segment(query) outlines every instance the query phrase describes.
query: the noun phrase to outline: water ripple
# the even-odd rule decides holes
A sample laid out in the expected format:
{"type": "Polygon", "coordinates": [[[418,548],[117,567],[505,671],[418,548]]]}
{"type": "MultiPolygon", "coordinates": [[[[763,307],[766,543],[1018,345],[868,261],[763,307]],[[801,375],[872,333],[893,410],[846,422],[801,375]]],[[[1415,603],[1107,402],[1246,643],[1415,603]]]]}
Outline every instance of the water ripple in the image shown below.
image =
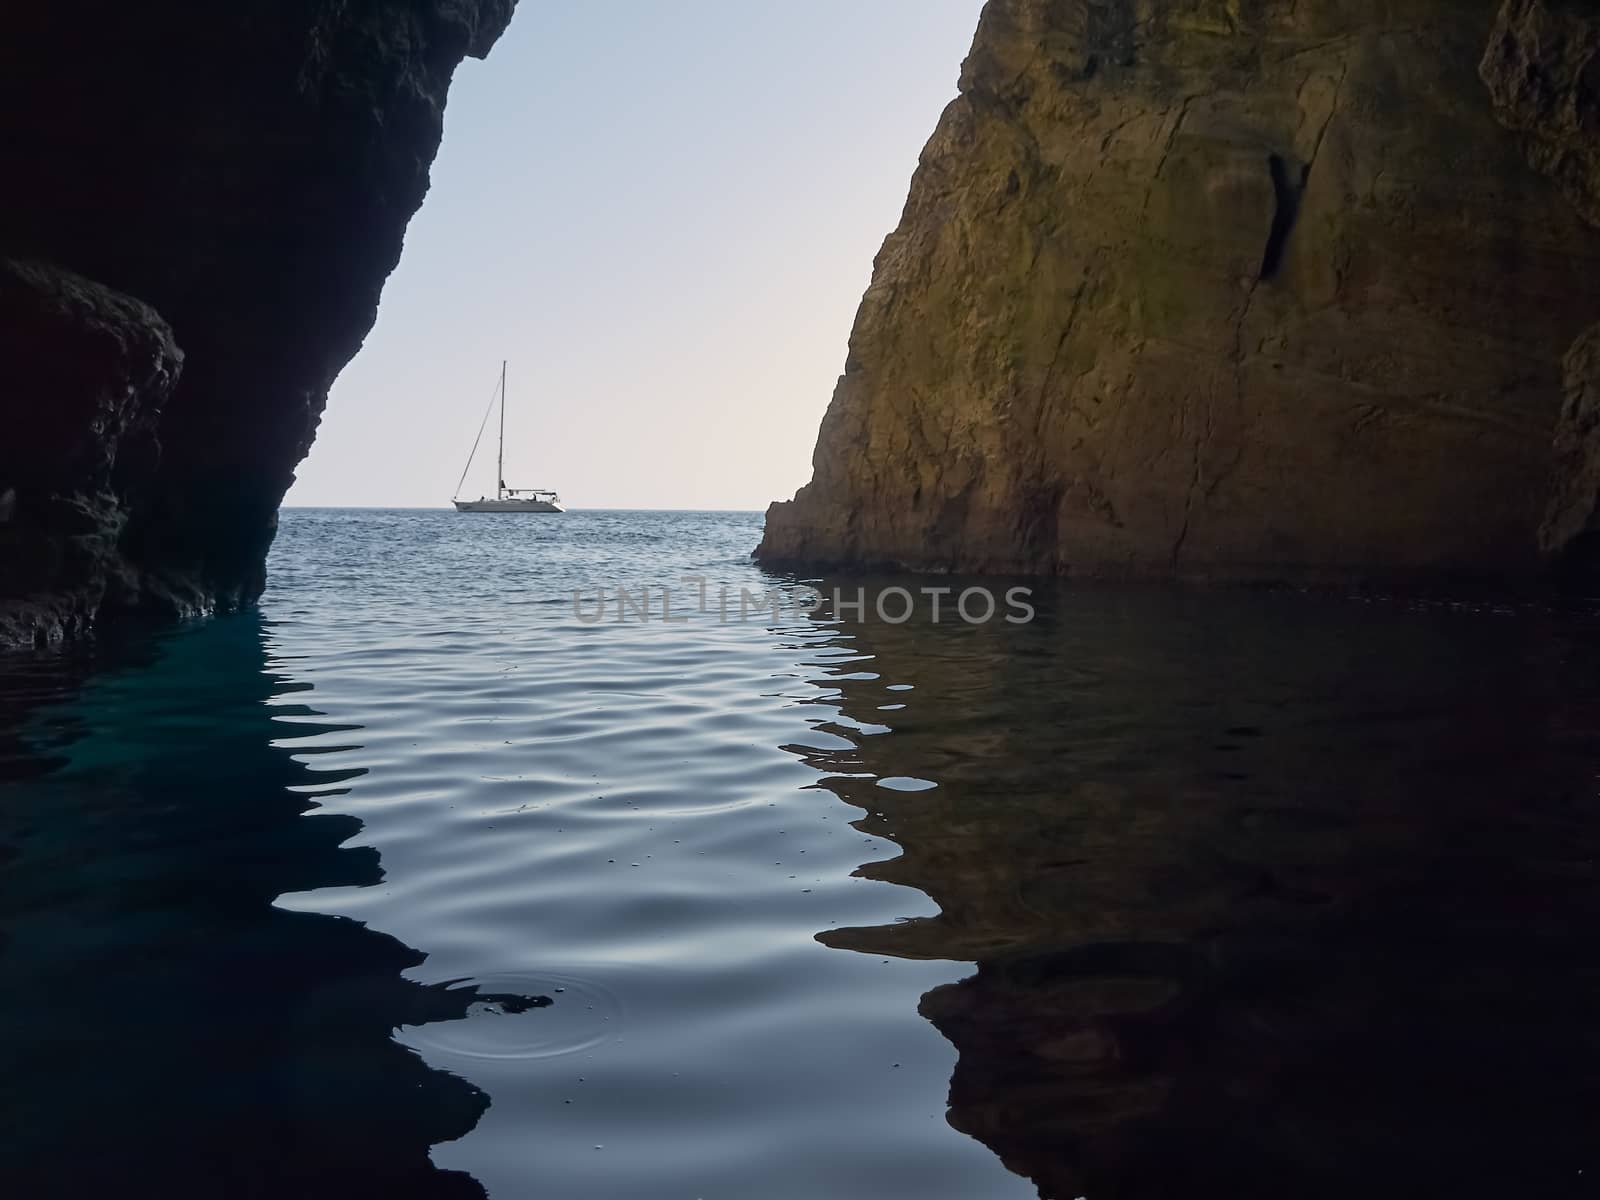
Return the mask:
{"type": "Polygon", "coordinates": [[[914,1162],[927,1200],[1023,1197],[1032,1189],[943,1120],[952,1052],[915,1011],[921,994],[966,973],[961,963],[894,961],[827,950],[817,932],[933,915],[926,895],[860,875],[862,860],[894,856],[893,844],[850,828],[857,811],[821,784],[834,777],[863,776],[862,743],[893,736],[889,725],[840,713],[841,689],[884,685],[850,629],[788,616],[720,620],[717,588],[763,590],[791,586],[748,562],[760,525],[755,514],[569,514],[556,523],[466,520],[452,513],[346,513],[285,512],[266,601],[272,669],[286,680],[281,743],[329,781],[320,802],[365,822],[359,841],[382,852],[381,883],[280,896],[279,907],[355,917],[427,953],[418,980],[476,996],[462,1019],[406,1026],[398,1036],[430,1063],[484,1088],[492,1105],[472,1134],[434,1152],[439,1163],[471,1172],[496,1196],[557,1195],[575,1200],[759,1194],[768,1200],[877,1199],[888,1164],[914,1162]],[[673,600],[685,623],[577,620],[570,593],[648,582],[675,586],[683,575],[706,575],[711,603],[700,613],[686,590],[673,600]],[[313,703],[323,727],[306,730],[291,704],[313,703]]]}
{"type": "Polygon", "coordinates": [[[463,1019],[401,1028],[401,1039],[415,1048],[433,1052],[442,1059],[534,1060],[552,1058],[591,1049],[622,1038],[626,1023],[626,1011],[620,992],[595,978],[541,969],[534,971],[494,973],[446,982],[448,991],[470,991],[476,994],[463,1019]]]}

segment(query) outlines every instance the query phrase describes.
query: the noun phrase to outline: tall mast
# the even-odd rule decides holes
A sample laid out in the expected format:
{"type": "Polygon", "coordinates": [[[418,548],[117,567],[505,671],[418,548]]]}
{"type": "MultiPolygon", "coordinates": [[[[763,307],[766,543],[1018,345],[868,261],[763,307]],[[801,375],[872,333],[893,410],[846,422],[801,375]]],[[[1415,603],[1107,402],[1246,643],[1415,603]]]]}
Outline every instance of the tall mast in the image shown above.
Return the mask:
{"type": "Polygon", "coordinates": [[[504,470],[503,466],[506,393],[506,361],[503,359],[500,385],[501,397],[500,427],[499,436],[499,451],[497,463],[497,499],[504,499],[504,470]]]}

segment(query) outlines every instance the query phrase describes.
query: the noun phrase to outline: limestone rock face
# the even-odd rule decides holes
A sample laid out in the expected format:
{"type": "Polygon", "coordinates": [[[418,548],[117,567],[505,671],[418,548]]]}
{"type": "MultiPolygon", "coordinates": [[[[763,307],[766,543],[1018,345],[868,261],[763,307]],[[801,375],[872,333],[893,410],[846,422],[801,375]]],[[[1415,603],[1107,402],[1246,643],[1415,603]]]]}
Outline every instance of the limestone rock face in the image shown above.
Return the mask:
{"type": "Polygon", "coordinates": [[[484,55],[509,21],[515,0],[230,0],[227,4],[57,0],[16,6],[0,44],[0,255],[30,264],[0,280],[8,315],[22,310],[39,340],[8,328],[0,407],[0,642],[41,640],[84,627],[104,605],[194,612],[246,602],[259,592],[278,505],[312,439],[331,383],[372,326],[381,287],[398,260],[405,226],[425,195],[451,76],[463,57],[484,55]],[[95,550],[72,552],[59,539],[68,510],[95,550]]]}
{"type": "Polygon", "coordinates": [[[1505,0],[1479,70],[1493,97],[1496,114],[1506,126],[1524,133],[1530,165],[1556,180],[1562,191],[1590,223],[1600,226],[1600,12],[1587,0],[1505,0]]]}
{"type": "Polygon", "coordinates": [[[1460,574],[1505,579],[1539,574],[1569,534],[1550,519],[1575,460],[1556,451],[1570,349],[1600,317],[1600,238],[1580,217],[1595,146],[1589,116],[1595,36],[1582,6],[1525,0],[989,0],[952,103],[923,153],[901,223],[880,251],[815,453],[813,481],[791,502],[773,505],[758,556],[770,564],[885,565],[931,570],[1268,579],[1382,580],[1460,574]]]}
{"type": "Polygon", "coordinates": [[[1569,572],[1573,582],[1586,588],[1597,581],[1595,568],[1600,562],[1600,455],[1600,326],[1596,326],[1577,342],[1566,358],[1566,400],[1557,428],[1555,444],[1557,486],[1541,536],[1541,544],[1569,572]]]}
{"type": "MultiPolygon", "coordinates": [[[[1502,123],[1523,135],[1529,164],[1550,178],[1587,221],[1600,228],[1600,13],[1582,0],[1505,0],[1480,69],[1502,123]]],[[[1554,492],[1540,536],[1541,550],[1553,557],[1568,579],[1588,590],[1600,583],[1600,413],[1600,325],[1580,336],[1565,358],[1566,399],[1555,432],[1554,492]]]]}

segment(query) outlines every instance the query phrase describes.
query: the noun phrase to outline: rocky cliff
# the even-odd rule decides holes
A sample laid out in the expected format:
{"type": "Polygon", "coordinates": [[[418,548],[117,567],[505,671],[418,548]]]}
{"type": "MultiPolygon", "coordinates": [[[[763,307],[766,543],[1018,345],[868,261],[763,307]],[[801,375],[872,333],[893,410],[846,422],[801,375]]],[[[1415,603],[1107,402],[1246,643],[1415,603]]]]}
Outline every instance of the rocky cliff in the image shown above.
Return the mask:
{"type": "Polygon", "coordinates": [[[331,383],[372,326],[382,283],[398,261],[405,225],[424,197],[452,72],[464,57],[484,55],[509,21],[515,0],[233,0],[223,5],[57,0],[12,11],[0,50],[0,261],[0,602],[0,643],[44,640],[86,628],[102,610],[186,613],[239,604],[259,593],[278,504],[312,438],[331,383]]]}
{"type": "MultiPolygon", "coordinates": [[[[1600,229],[1600,13],[1583,0],[1508,0],[1501,10],[1480,73],[1490,89],[1498,118],[1522,137],[1530,166],[1552,179],[1587,222],[1600,229]]],[[[1573,582],[1593,591],[1600,582],[1600,325],[1595,325],[1576,341],[1564,359],[1565,400],[1556,422],[1550,501],[1539,534],[1540,550],[1573,582]]]]}
{"type": "Polygon", "coordinates": [[[758,556],[771,564],[890,565],[921,569],[1260,579],[1386,580],[1441,575],[1529,578],[1593,552],[1600,459],[1596,324],[1600,315],[1600,190],[1600,12],[1578,0],[990,0],[952,102],[923,153],[901,222],[880,251],[816,449],[813,481],[790,502],[773,505],[758,556]]]}

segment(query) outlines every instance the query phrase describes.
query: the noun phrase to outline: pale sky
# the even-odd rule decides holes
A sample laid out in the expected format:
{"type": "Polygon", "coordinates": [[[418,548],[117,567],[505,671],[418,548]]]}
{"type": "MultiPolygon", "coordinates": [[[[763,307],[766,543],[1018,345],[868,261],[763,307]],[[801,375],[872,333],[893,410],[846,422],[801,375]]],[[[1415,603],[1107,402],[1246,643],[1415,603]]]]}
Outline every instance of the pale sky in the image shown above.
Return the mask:
{"type": "MultiPolygon", "coordinates": [[[[807,481],[817,426],[845,358],[847,335],[879,245],[898,220],[918,155],[955,88],[982,0],[613,0],[607,3],[522,0],[509,30],[485,62],[466,61],[455,77],[429,199],[411,224],[401,265],[387,284],[375,330],[334,388],[317,442],[286,502],[293,505],[447,506],[505,357],[511,362],[505,472],[509,485],[557,488],[570,507],[761,508],[807,481]]],[[[492,426],[463,492],[474,496],[493,487],[492,426]]]]}

